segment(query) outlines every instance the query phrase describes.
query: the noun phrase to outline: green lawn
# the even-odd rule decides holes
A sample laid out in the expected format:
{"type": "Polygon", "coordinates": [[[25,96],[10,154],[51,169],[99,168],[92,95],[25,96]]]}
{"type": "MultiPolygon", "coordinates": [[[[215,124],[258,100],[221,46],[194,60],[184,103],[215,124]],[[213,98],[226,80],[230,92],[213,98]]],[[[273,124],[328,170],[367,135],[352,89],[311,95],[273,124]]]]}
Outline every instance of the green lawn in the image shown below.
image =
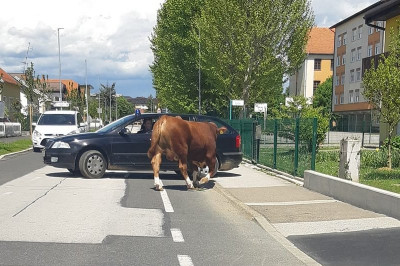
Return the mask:
{"type": "Polygon", "coordinates": [[[0,142],[0,156],[6,154],[10,153],[24,150],[29,148],[32,147],[32,141],[28,139],[24,139],[26,140],[19,140],[14,142],[6,143],[0,142]]]}

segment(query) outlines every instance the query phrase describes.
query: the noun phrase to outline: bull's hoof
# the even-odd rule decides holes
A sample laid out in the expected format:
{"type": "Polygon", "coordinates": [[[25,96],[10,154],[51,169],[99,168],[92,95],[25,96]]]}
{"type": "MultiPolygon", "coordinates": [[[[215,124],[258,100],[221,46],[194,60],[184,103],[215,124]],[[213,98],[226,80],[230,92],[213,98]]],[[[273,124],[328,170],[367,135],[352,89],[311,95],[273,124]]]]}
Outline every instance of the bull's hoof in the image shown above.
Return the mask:
{"type": "Polygon", "coordinates": [[[195,180],[194,182],[193,180],[193,184],[195,188],[198,188],[200,186],[199,181],[195,180]]]}
{"type": "Polygon", "coordinates": [[[205,184],[209,182],[209,178],[205,177],[203,177],[200,181],[199,183],[200,185],[205,184]]]}
{"type": "Polygon", "coordinates": [[[193,184],[188,184],[187,187],[187,189],[194,189],[195,188],[193,184]]]}
{"type": "Polygon", "coordinates": [[[163,191],[163,189],[164,191],[163,186],[157,184],[156,186],[155,184],[155,190],[159,191],[163,191]]]}

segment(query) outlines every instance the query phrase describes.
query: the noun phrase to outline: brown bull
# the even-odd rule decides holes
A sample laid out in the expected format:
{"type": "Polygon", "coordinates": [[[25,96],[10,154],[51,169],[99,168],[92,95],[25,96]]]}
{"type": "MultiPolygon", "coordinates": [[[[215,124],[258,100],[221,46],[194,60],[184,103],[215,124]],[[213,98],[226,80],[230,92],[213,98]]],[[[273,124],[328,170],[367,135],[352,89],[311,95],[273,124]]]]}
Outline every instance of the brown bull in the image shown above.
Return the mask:
{"type": "Polygon", "coordinates": [[[162,184],[159,178],[159,172],[163,153],[168,160],[174,160],[179,162],[179,168],[185,181],[189,189],[194,188],[193,184],[188,175],[188,162],[192,169],[203,168],[208,165],[209,171],[206,177],[200,179],[200,184],[207,183],[209,179],[213,174],[215,170],[216,156],[216,140],[218,134],[222,134],[227,130],[225,127],[219,128],[213,123],[209,122],[196,122],[186,121],[179,117],[175,117],[164,115],[154,124],[150,147],[147,154],[151,161],[154,174],[154,183],[157,190],[163,190],[162,184]]]}

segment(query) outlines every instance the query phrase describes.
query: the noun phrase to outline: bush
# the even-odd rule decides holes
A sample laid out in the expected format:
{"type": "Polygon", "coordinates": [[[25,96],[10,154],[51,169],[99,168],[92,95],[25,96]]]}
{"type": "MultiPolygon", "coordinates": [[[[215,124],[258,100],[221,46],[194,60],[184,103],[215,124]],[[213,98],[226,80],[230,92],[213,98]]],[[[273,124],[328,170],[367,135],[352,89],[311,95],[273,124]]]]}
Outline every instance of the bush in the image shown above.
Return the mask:
{"type": "MultiPolygon", "coordinates": [[[[375,168],[386,167],[387,165],[387,150],[385,149],[378,149],[374,150],[362,150],[361,153],[361,167],[370,167],[375,168]]],[[[400,150],[393,150],[392,153],[392,167],[399,167],[400,163],[400,150]]]]}

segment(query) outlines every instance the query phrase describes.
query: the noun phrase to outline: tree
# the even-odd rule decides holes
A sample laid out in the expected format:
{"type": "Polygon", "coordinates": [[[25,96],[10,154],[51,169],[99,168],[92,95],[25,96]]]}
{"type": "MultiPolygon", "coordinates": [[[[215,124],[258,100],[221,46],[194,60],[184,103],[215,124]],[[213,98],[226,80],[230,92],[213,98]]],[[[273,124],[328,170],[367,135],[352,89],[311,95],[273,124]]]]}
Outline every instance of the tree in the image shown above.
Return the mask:
{"type": "Polygon", "coordinates": [[[117,98],[118,104],[118,117],[122,117],[128,115],[133,114],[135,113],[135,109],[133,105],[124,97],[119,97],[117,98]]]}
{"type": "MultiPolygon", "coordinates": [[[[400,32],[395,33],[391,27],[389,35],[394,37],[389,41],[389,51],[388,55],[383,54],[378,60],[378,65],[376,68],[372,67],[364,72],[363,81],[364,90],[363,95],[372,105],[374,109],[376,109],[380,116],[380,122],[388,125],[388,145],[387,164],[388,168],[392,169],[392,156],[391,151],[393,132],[400,120],[400,32]]],[[[376,65],[372,61],[371,66],[376,65]]]]}
{"type": "Polygon", "coordinates": [[[34,107],[38,108],[39,102],[45,102],[52,98],[49,97],[49,92],[47,80],[48,78],[43,75],[41,79],[39,76],[35,77],[34,64],[32,63],[25,71],[24,79],[24,83],[21,88],[27,99],[28,105],[29,118],[30,130],[30,134],[32,134],[32,121],[33,109],[34,107]]]}
{"type": "Polygon", "coordinates": [[[317,87],[317,89],[314,94],[313,99],[313,107],[315,108],[322,107],[323,113],[325,115],[331,116],[332,100],[332,77],[330,77],[327,79],[317,87]]]}
{"type": "Polygon", "coordinates": [[[115,105],[115,97],[116,93],[115,88],[115,81],[111,86],[107,83],[106,85],[100,84],[101,85],[100,92],[100,97],[104,106],[102,114],[103,114],[103,121],[107,122],[111,122],[112,120],[113,113],[110,109],[112,105],[115,105]]]}
{"type": "MultiPolygon", "coordinates": [[[[192,32],[194,28],[194,17],[199,14],[201,5],[205,0],[167,0],[158,12],[157,23],[151,37],[151,46],[154,56],[154,61],[150,68],[153,74],[153,85],[157,92],[156,96],[160,103],[161,107],[166,107],[172,112],[179,112],[184,113],[195,112],[198,108],[198,44],[196,39],[192,32]]],[[[201,79],[201,88],[205,83],[205,79],[201,79]]]]}
{"type": "Polygon", "coordinates": [[[243,99],[246,106],[251,106],[254,102],[262,100],[270,105],[279,105],[278,99],[282,92],[282,81],[284,77],[295,71],[305,58],[304,48],[307,42],[309,32],[313,24],[313,16],[309,2],[305,0],[255,0],[251,1],[245,0],[211,0],[205,2],[201,15],[197,21],[197,25],[201,33],[201,45],[205,51],[202,55],[202,65],[210,85],[210,90],[208,90],[217,106],[228,106],[228,99],[243,99]]]}

